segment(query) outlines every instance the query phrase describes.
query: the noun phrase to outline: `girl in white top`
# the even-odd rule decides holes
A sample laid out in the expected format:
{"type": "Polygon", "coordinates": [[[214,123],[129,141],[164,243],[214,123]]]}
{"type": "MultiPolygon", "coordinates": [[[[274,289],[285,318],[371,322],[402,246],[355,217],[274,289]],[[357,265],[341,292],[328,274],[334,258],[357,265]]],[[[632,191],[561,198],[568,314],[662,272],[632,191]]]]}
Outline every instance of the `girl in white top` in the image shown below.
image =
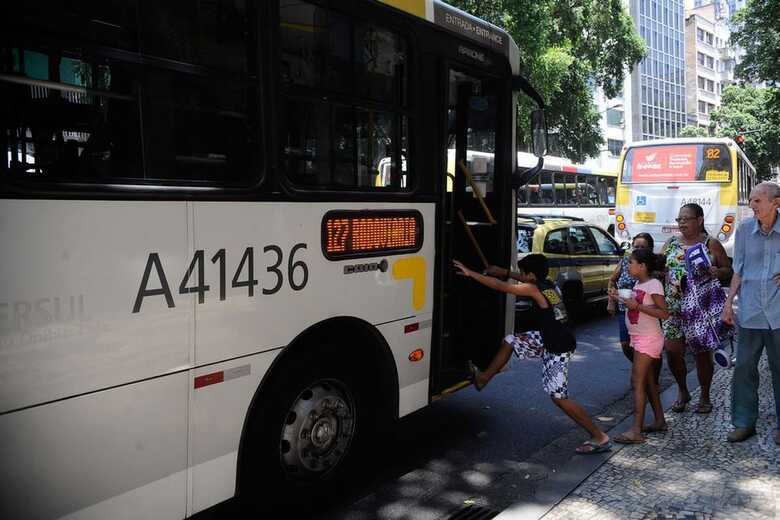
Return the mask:
{"type": "Polygon", "coordinates": [[[633,427],[615,438],[615,442],[627,444],[636,444],[646,442],[643,433],[651,432],[666,431],[667,427],[662,407],[657,383],[651,374],[654,361],[660,358],[664,343],[664,338],[659,319],[666,319],[669,314],[665,304],[663,284],[650,276],[660,263],[650,249],[639,249],[633,251],[629,263],[629,272],[637,281],[631,298],[620,299],[626,306],[626,324],[634,351],[632,378],[634,397],[635,418],[633,427]],[[654,413],[655,422],[643,428],[646,402],[649,398],[654,413]]]}

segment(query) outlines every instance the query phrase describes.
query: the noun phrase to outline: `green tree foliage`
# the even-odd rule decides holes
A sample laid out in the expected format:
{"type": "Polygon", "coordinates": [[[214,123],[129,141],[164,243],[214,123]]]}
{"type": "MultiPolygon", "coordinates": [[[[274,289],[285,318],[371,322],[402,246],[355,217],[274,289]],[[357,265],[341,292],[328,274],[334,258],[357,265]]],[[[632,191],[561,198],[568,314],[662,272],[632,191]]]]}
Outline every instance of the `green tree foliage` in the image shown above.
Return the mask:
{"type": "Polygon", "coordinates": [[[736,71],[737,75],[749,81],[766,81],[780,84],[780,0],[748,0],[746,6],[736,12],[732,20],[733,30],[731,38],[733,43],[745,50],[745,54],[736,71]]]}
{"type": "Polygon", "coordinates": [[[736,70],[736,75],[746,81],[755,82],[766,82],[774,87],[759,90],[747,88],[733,91],[732,102],[727,107],[724,95],[721,119],[724,130],[737,130],[742,129],[750,132],[745,135],[746,147],[750,147],[753,155],[748,155],[765,176],[769,176],[768,165],[780,165],[780,87],[780,23],[780,0],[748,0],[746,6],[738,11],[733,18],[732,43],[742,48],[745,52],[736,70]],[[754,92],[758,94],[756,99],[750,99],[754,92]]]}
{"type": "MultiPolygon", "coordinates": [[[[596,111],[592,95],[593,85],[602,87],[607,98],[616,97],[622,90],[624,74],[646,55],[646,48],[623,5],[621,0],[448,0],[451,4],[507,30],[520,48],[521,74],[528,78],[547,103],[547,119],[550,132],[557,135],[557,148],[554,152],[580,162],[588,156],[596,156],[604,142],[599,125],[600,114],[596,111]]],[[[520,135],[528,135],[530,109],[535,108],[529,100],[519,107],[520,135]]]]}
{"type": "Polygon", "coordinates": [[[772,121],[769,115],[773,93],[771,89],[756,88],[751,86],[739,86],[733,85],[726,88],[723,92],[721,100],[721,106],[712,113],[711,120],[716,124],[716,136],[734,138],[740,134],[744,136],[743,148],[746,154],[755,167],[760,178],[767,181],[771,178],[770,169],[771,165],[780,163],[780,127],[772,121]]]}
{"type": "Polygon", "coordinates": [[[679,133],[679,137],[709,137],[710,135],[707,129],[696,126],[686,126],[681,129],[679,133]]]}

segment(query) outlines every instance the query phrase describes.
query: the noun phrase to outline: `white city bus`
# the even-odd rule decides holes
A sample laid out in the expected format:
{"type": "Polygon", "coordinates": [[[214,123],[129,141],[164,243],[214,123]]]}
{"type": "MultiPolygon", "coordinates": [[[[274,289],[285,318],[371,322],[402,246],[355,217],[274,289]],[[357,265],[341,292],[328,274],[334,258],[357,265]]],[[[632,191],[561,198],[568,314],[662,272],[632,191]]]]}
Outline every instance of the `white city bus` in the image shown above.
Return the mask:
{"type": "Polygon", "coordinates": [[[681,206],[694,202],[704,209],[704,225],[708,232],[722,242],[728,255],[732,256],[736,228],[742,220],[752,214],[748,206],[750,191],[757,182],[755,169],[742,150],[733,140],[726,138],[677,138],[633,143],[624,147],[620,161],[621,174],[618,185],[616,215],[617,227],[616,236],[624,242],[642,231],[653,236],[658,251],[673,234],[679,233],[675,220],[681,206]]]}
{"type": "Polygon", "coordinates": [[[484,366],[513,322],[509,300],[453,275],[452,258],[480,265],[460,215],[492,263],[509,266],[514,258],[514,202],[510,174],[515,168],[517,89],[541,102],[519,73],[519,49],[505,32],[436,0],[211,2],[29,2],[10,3],[0,24],[0,143],[4,149],[0,163],[0,505],[1,518],[183,518],[237,495],[253,505],[314,507],[350,470],[364,448],[382,449],[384,425],[465,384],[467,358],[484,366]],[[465,161],[467,149],[492,154],[491,167],[479,173],[486,186],[483,207],[458,170],[451,190],[446,189],[448,152],[465,161]],[[496,218],[491,226],[484,207],[496,218]]]}
{"type": "MultiPolygon", "coordinates": [[[[537,177],[519,190],[517,199],[518,213],[550,215],[558,215],[579,218],[603,228],[612,234],[614,226],[616,183],[617,173],[613,171],[596,171],[583,165],[573,164],[558,157],[546,157],[543,168],[537,177]]],[[[527,169],[535,166],[536,160],[533,155],[526,152],[518,152],[518,168],[527,169]]]]}

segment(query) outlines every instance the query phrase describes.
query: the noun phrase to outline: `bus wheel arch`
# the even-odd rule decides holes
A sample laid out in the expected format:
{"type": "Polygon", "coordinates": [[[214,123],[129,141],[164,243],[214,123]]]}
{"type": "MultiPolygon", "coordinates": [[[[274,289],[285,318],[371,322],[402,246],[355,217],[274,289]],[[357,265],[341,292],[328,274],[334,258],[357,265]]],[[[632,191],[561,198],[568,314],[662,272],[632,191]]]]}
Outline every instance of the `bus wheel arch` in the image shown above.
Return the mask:
{"type": "Polygon", "coordinates": [[[372,437],[382,433],[398,414],[398,382],[397,369],[389,346],[381,334],[370,323],[354,318],[340,317],[329,319],[311,326],[296,337],[276,358],[258,386],[246,415],[239,449],[236,482],[236,495],[243,499],[249,499],[251,506],[298,505],[292,502],[300,492],[322,494],[338,486],[344,475],[343,468],[353,465],[372,437]]]}

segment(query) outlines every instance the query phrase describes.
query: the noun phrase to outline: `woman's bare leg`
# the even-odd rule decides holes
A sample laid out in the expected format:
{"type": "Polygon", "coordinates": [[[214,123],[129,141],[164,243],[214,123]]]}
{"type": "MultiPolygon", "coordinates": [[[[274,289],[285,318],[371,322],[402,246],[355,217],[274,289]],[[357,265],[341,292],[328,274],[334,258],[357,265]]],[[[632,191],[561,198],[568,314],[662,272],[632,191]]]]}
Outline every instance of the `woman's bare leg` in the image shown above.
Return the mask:
{"type": "Polygon", "coordinates": [[[698,379],[699,381],[701,390],[699,403],[703,404],[711,404],[710,397],[710,391],[714,370],[713,360],[711,352],[703,352],[695,355],[698,379]]]}
{"type": "Polygon", "coordinates": [[[667,356],[669,367],[678,385],[678,396],[674,408],[684,408],[684,404],[690,401],[690,393],[688,389],[686,380],[687,372],[684,356],[684,349],[685,345],[684,340],[667,340],[665,343],[665,348],[667,351],[667,356]]]}

